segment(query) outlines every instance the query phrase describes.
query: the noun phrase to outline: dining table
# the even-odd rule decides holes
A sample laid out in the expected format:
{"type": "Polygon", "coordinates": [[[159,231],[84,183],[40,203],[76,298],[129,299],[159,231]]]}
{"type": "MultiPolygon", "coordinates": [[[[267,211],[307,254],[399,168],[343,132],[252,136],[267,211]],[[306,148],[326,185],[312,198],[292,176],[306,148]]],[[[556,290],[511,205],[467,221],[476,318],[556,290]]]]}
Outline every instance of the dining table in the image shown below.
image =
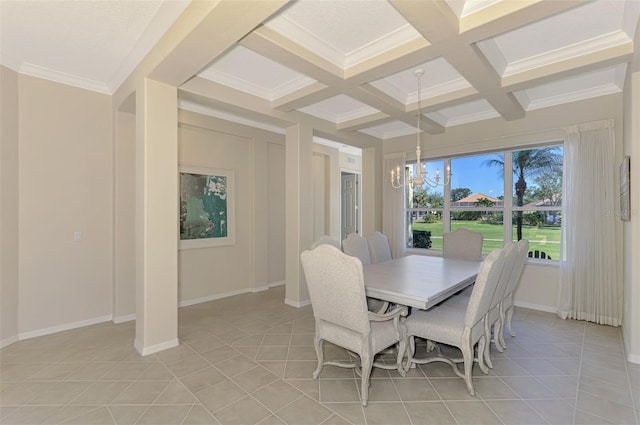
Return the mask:
{"type": "Polygon", "coordinates": [[[365,290],[367,296],[397,304],[426,310],[446,299],[468,286],[474,283],[481,265],[481,261],[469,261],[436,256],[414,255],[408,255],[391,260],[363,266],[365,290]]]}

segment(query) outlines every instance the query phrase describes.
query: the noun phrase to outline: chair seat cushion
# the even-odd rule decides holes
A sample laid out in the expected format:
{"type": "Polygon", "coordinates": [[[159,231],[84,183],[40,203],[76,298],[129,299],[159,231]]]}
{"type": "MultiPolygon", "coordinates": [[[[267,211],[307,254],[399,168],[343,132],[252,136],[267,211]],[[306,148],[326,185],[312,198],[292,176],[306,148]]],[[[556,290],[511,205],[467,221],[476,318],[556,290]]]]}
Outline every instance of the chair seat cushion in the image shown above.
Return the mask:
{"type": "Polygon", "coordinates": [[[451,345],[458,346],[461,341],[465,327],[464,325],[466,309],[449,308],[437,306],[428,311],[422,310],[414,310],[411,314],[405,321],[409,335],[417,336],[451,345]]]}

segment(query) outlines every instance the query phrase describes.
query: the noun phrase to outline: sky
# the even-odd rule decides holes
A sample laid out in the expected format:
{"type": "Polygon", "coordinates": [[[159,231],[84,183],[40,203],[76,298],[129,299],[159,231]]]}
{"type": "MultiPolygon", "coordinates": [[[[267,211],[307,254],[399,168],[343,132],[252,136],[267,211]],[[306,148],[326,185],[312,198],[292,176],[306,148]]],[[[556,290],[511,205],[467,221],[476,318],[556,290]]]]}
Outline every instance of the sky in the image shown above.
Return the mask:
{"type": "MultiPolygon", "coordinates": [[[[503,159],[502,154],[490,154],[486,155],[451,159],[451,166],[452,180],[451,189],[466,188],[471,189],[471,193],[480,193],[497,198],[504,195],[503,176],[501,168],[493,166],[486,165],[487,160],[498,158],[503,159]]],[[[441,177],[444,175],[443,169],[443,161],[434,161],[427,164],[428,177],[433,178],[436,174],[436,169],[439,169],[441,177]]]]}

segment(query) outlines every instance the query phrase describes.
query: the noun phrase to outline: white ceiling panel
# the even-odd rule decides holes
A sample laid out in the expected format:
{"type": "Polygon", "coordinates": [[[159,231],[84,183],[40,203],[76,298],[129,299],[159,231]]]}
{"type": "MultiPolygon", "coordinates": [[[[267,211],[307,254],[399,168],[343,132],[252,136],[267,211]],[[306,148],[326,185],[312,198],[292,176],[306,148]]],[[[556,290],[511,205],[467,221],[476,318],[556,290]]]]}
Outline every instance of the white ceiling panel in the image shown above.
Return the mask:
{"type": "Polygon", "coordinates": [[[370,127],[360,130],[363,133],[381,139],[386,139],[408,135],[417,133],[417,127],[408,125],[406,123],[399,121],[394,121],[370,127]]]}
{"type": "Polygon", "coordinates": [[[421,87],[421,99],[427,99],[457,90],[471,86],[458,72],[455,68],[448,63],[444,58],[438,58],[433,60],[373,82],[370,84],[402,103],[409,104],[418,101],[418,81],[414,72],[418,69],[422,69],[425,72],[420,81],[421,87]]]}
{"type": "Polygon", "coordinates": [[[496,36],[479,42],[478,45],[497,71],[503,76],[524,71],[607,47],[630,41],[629,37],[622,29],[625,2],[614,0],[598,0],[496,36]]]}
{"type": "Polygon", "coordinates": [[[343,69],[350,67],[388,50],[404,42],[422,37],[402,16],[387,0],[346,1],[342,0],[299,0],[294,2],[280,14],[268,21],[265,25],[279,33],[285,34],[296,42],[343,69]]]}
{"type": "Polygon", "coordinates": [[[271,101],[314,83],[314,79],[308,77],[254,52],[242,46],[238,45],[220,58],[199,75],[206,79],[258,96],[271,101]]]}
{"type": "Polygon", "coordinates": [[[2,63],[21,72],[106,93],[112,93],[155,44],[188,4],[188,0],[162,1],[158,0],[138,1],[27,1],[1,0],[1,13],[2,63]]]}
{"type": "Polygon", "coordinates": [[[359,101],[344,95],[339,95],[300,109],[300,111],[326,120],[336,124],[374,114],[379,111],[359,101]]]}
{"type": "Polygon", "coordinates": [[[514,92],[514,94],[518,100],[526,110],[532,110],[539,109],[555,105],[609,94],[618,93],[623,90],[625,76],[627,64],[621,64],[616,66],[610,67],[555,81],[546,84],[533,87],[525,90],[514,92]]]}
{"type": "Polygon", "coordinates": [[[485,100],[481,99],[441,109],[435,112],[429,112],[424,115],[446,127],[454,126],[498,117],[501,115],[485,100]]]}

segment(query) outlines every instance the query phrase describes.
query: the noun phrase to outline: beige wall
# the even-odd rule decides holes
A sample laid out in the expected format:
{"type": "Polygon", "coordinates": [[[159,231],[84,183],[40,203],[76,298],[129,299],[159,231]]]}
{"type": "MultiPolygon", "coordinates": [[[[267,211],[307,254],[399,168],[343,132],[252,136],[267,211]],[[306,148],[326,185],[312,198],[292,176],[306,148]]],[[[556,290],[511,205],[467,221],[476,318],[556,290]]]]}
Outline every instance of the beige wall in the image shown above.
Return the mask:
{"type": "Polygon", "coordinates": [[[268,202],[267,206],[268,222],[268,281],[271,285],[284,283],[285,277],[285,216],[284,212],[285,208],[285,149],[284,145],[271,142],[267,144],[267,164],[268,202]]]}
{"type": "MultiPolygon", "coordinates": [[[[640,164],[640,50],[636,49],[625,84],[624,95],[624,114],[625,118],[624,137],[624,155],[630,155],[631,171],[630,191],[631,205],[631,220],[623,223],[624,245],[624,266],[623,270],[625,303],[624,309],[623,332],[627,356],[630,361],[640,364],[640,263],[638,259],[640,255],[640,175],[637,164],[640,164]]],[[[640,25],[635,34],[635,44],[640,45],[640,25]]]]}
{"type": "Polygon", "coordinates": [[[328,158],[321,154],[314,152],[312,162],[313,198],[313,240],[315,241],[324,235],[331,233],[326,225],[327,209],[328,205],[327,198],[328,189],[327,185],[328,169],[328,158]]]}
{"type": "Polygon", "coordinates": [[[136,274],[135,251],[135,145],[136,130],[135,114],[124,112],[117,112],[115,126],[116,133],[114,155],[115,159],[114,164],[114,268],[113,303],[113,320],[117,323],[135,319],[136,309],[136,291],[135,284],[136,274]]]}
{"type": "Polygon", "coordinates": [[[192,113],[182,112],[180,116],[182,124],[179,129],[179,164],[184,165],[229,169],[234,171],[235,187],[235,244],[208,248],[179,250],[179,299],[182,306],[232,294],[265,289],[271,284],[283,283],[284,277],[284,167],[283,136],[236,124],[192,113]],[[271,202],[267,191],[276,190],[276,195],[271,202]],[[254,169],[264,170],[255,175],[254,169]],[[273,158],[273,165],[267,162],[273,158]]]}
{"type": "Polygon", "coordinates": [[[356,155],[348,154],[340,151],[339,156],[339,165],[340,169],[344,171],[348,171],[361,172],[362,170],[362,155],[356,155]]]}
{"type": "MultiPolygon", "coordinates": [[[[432,135],[427,138],[428,142],[423,142],[423,155],[430,157],[440,157],[468,152],[488,151],[521,146],[529,146],[550,141],[563,141],[563,127],[574,124],[612,118],[616,120],[617,157],[621,157],[623,129],[622,94],[616,94],[528,112],[526,118],[509,122],[500,119],[496,119],[448,128],[444,134],[432,135]]],[[[548,311],[555,311],[556,307],[559,277],[559,267],[543,266],[528,264],[525,269],[521,283],[515,298],[515,304],[548,311]]],[[[408,136],[384,142],[383,148],[384,154],[405,151],[409,158],[415,149],[415,137],[408,136]]],[[[619,221],[617,227],[619,251],[622,254],[622,226],[619,221]]],[[[622,280],[622,259],[619,268],[622,280]]]]}
{"type": "Polygon", "coordinates": [[[18,178],[19,166],[18,148],[19,144],[18,85],[18,74],[4,66],[0,66],[0,200],[0,348],[17,340],[19,331],[18,308],[19,279],[18,274],[18,240],[18,178]]]}
{"type": "Polygon", "coordinates": [[[20,74],[19,79],[19,246],[19,297],[19,331],[22,336],[33,336],[50,328],[76,326],[110,319],[112,314],[113,190],[111,97],[108,96],[20,74]],[[76,231],[81,240],[73,241],[76,231]]]}

